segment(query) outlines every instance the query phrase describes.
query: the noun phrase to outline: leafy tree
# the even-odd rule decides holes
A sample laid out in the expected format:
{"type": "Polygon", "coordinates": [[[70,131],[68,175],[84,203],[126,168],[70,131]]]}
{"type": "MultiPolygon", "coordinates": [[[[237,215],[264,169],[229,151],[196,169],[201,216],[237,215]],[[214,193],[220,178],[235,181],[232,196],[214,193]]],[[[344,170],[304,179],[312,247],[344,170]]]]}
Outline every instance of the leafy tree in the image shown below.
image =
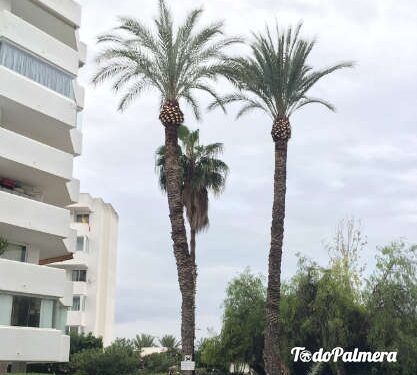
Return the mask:
{"type": "Polygon", "coordinates": [[[224,347],[221,335],[213,335],[210,337],[202,339],[198,348],[197,364],[202,367],[207,369],[208,373],[212,373],[215,371],[228,372],[228,362],[225,357],[224,352],[224,347]]]}
{"type": "Polygon", "coordinates": [[[398,363],[382,363],[376,369],[375,373],[391,375],[411,375],[417,373],[417,320],[417,246],[407,247],[403,242],[397,242],[381,249],[377,261],[376,269],[369,280],[366,296],[366,302],[367,308],[370,313],[370,323],[369,342],[372,349],[376,351],[398,351],[398,363]]]}
{"type": "Polygon", "coordinates": [[[265,374],[262,356],[265,321],[265,301],[266,297],[265,288],[261,278],[253,275],[247,270],[241,274],[230,282],[226,290],[226,298],[224,302],[224,307],[223,324],[221,333],[224,350],[223,354],[229,362],[235,364],[235,366],[244,365],[248,365],[259,374],[265,374]]]}
{"type": "MultiPolygon", "coordinates": [[[[223,144],[219,143],[215,143],[207,145],[200,145],[199,130],[191,131],[186,126],[181,126],[178,131],[180,141],[179,156],[182,180],[182,198],[190,228],[190,253],[194,268],[194,292],[196,288],[197,269],[196,262],[196,234],[206,229],[209,225],[208,209],[209,207],[209,191],[217,195],[223,191],[225,186],[228,167],[218,156],[223,152],[223,144]]],[[[161,188],[166,192],[167,184],[165,169],[166,157],[166,150],[165,146],[160,146],[156,152],[156,168],[159,174],[159,180],[161,188]]]]}
{"type": "Polygon", "coordinates": [[[138,352],[141,352],[142,349],[146,347],[154,347],[156,346],[155,341],[155,337],[151,335],[142,333],[143,334],[138,335],[134,338],[133,343],[135,347],[138,352]]]}
{"type": "MultiPolygon", "coordinates": [[[[275,34],[267,27],[265,34],[256,34],[251,45],[252,55],[230,59],[228,65],[224,71],[224,75],[234,84],[237,90],[234,94],[222,98],[221,104],[237,102],[245,103],[236,116],[239,117],[252,110],[258,109],[269,115],[273,123],[271,133],[275,148],[275,168],[270,251],[269,257],[268,286],[266,308],[266,323],[264,356],[268,375],[281,375],[279,352],[279,317],[280,285],[282,250],[284,230],[286,182],[287,147],[291,135],[290,116],[297,110],[311,103],[319,103],[331,110],[335,109],[330,103],[322,99],[308,96],[310,89],[322,78],[339,69],[352,66],[352,63],[342,63],[320,70],[314,70],[307,61],[316,42],[300,38],[301,23],[294,29],[290,27],[286,31],[282,31],[276,26],[275,34]]],[[[211,107],[216,107],[220,103],[214,102],[211,107]]]]}
{"type": "Polygon", "coordinates": [[[109,33],[99,36],[98,43],[107,46],[97,57],[98,70],[93,78],[93,83],[98,84],[109,80],[113,82],[113,89],[117,92],[123,92],[118,109],[123,110],[138,96],[148,89],[152,89],[158,92],[162,103],[159,118],[164,128],[166,153],[165,168],[167,193],[174,251],[177,267],[179,284],[182,297],[182,323],[181,330],[183,355],[193,355],[195,330],[195,297],[193,291],[193,262],[189,250],[183,216],[183,207],[181,187],[181,172],[178,155],[178,126],[184,122],[184,115],[180,108],[180,101],[184,101],[190,105],[196,118],[200,118],[200,107],[195,95],[196,90],[206,92],[217,102],[219,98],[210,82],[217,77],[222,69],[225,48],[239,40],[235,38],[223,38],[224,24],[218,21],[197,31],[196,27],[203,9],[197,9],[190,12],[181,26],[174,27],[173,17],[164,0],[159,0],[159,14],[154,20],[154,28],[147,27],[140,21],[131,17],[120,17],[118,27],[109,33]]]}

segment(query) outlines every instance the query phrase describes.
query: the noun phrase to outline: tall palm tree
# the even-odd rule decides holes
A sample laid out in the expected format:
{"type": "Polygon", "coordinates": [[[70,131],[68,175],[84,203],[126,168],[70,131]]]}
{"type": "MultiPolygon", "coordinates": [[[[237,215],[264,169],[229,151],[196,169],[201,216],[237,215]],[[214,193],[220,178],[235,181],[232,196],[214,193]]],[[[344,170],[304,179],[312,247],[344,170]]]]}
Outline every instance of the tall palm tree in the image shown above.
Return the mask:
{"type": "Polygon", "coordinates": [[[240,40],[236,38],[225,38],[223,34],[224,26],[221,21],[197,29],[197,25],[203,9],[196,9],[190,12],[181,26],[175,28],[171,13],[163,0],[159,0],[159,14],[154,20],[153,28],[146,27],[141,21],[131,17],[119,17],[119,25],[108,33],[98,37],[98,43],[106,45],[96,58],[98,69],[92,80],[95,85],[107,81],[113,82],[113,90],[123,93],[118,108],[123,111],[136,98],[146,90],[153,89],[159,93],[161,100],[159,119],[164,127],[166,154],[165,164],[167,193],[171,226],[171,233],[180,289],[182,296],[182,317],[181,332],[183,355],[194,355],[195,319],[193,301],[193,263],[188,247],[183,215],[180,168],[178,158],[178,126],[184,122],[184,116],[179,105],[181,100],[190,105],[196,118],[200,119],[200,107],[195,95],[196,90],[206,92],[218,102],[219,98],[210,82],[216,78],[222,68],[225,48],[240,40]]]}
{"type": "MultiPolygon", "coordinates": [[[[219,143],[215,143],[207,145],[201,145],[199,138],[199,130],[191,131],[185,126],[181,126],[178,131],[180,141],[179,154],[179,159],[181,171],[182,191],[182,199],[190,229],[190,252],[194,267],[193,273],[194,277],[194,294],[196,289],[196,279],[197,275],[196,266],[196,234],[208,227],[209,223],[208,211],[209,203],[208,193],[210,191],[216,195],[220,194],[224,189],[228,170],[228,166],[221,160],[217,157],[223,152],[223,144],[219,143]]],[[[160,146],[156,152],[156,168],[159,175],[159,180],[162,190],[166,191],[167,187],[166,180],[166,146],[160,146]]]]}
{"type": "MultiPolygon", "coordinates": [[[[249,56],[230,59],[224,74],[236,87],[236,92],[223,98],[221,102],[223,105],[235,102],[243,102],[243,106],[237,114],[237,118],[252,110],[259,109],[270,116],[272,123],[271,135],[275,146],[275,168],[270,251],[269,256],[265,341],[264,356],[266,371],[268,375],[276,375],[281,374],[281,364],[279,354],[279,317],[280,283],[282,250],[284,230],[287,151],[287,145],[291,135],[290,116],[297,110],[311,103],[319,103],[331,110],[335,109],[330,103],[322,99],[309,96],[309,91],[317,81],[331,73],[342,68],[351,67],[353,63],[345,62],[320,70],[315,70],[306,62],[315,44],[314,40],[310,41],[300,38],[301,22],[296,28],[289,28],[283,32],[276,25],[275,36],[267,26],[265,34],[254,34],[254,39],[250,44],[251,52],[249,56]]],[[[214,102],[210,107],[215,107],[220,104],[214,102]]]]}

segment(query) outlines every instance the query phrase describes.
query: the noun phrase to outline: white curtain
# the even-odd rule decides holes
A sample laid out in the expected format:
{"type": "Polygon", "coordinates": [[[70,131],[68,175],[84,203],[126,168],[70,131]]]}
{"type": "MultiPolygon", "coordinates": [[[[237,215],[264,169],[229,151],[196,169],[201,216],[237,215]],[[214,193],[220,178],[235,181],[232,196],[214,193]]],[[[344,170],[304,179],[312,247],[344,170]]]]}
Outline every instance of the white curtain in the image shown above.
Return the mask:
{"type": "Polygon", "coordinates": [[[11,317],[13,301],[13,297],[11,295],[1,294],[0,295],[0,325],[3,325],[10,326],[11,322],[11,317]]]}
{"type": "Polygon", "coordinates": [[[42,299],[41,303],[40,316],[40,320],[39,327],[42,328],[52,328],[53,316],[54,302],[53,300],[42,299]]]}
{"type": "Polygon", "coordinates": [[[65,308],[60,302],[56,302],[56,307],[54,319],[54,328],[63,332],[65,332],[66,325],[67,319],[67,308],[65,308]]]}
{"type": "Polygon", "coordinates": [[[69,98],[74,99],[73,80],[72,76],[58,69],[36,57],[6,42],[2,42],[0,45],[0,64],[20,74],[69,98]]]}

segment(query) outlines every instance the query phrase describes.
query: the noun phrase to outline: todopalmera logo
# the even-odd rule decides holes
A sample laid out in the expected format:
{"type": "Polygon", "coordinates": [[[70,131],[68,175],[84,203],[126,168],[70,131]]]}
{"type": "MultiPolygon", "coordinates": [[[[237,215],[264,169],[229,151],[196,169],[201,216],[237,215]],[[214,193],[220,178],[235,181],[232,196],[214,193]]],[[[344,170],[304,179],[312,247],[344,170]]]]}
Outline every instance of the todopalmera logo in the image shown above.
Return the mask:
{"type": "Polygon", "coordinates": [[[344,362],[397,362],[397,351],[389,352],[364,352],[360,351],[356,348],[352,351],[346,351],[340,347],[335,348],[330,351],[326,351],[322,348],[313,353],[304,347],[295,347],[291,349],[291,354],[294,358],[294,362],[336,362],[340,360],[344,362]]]}

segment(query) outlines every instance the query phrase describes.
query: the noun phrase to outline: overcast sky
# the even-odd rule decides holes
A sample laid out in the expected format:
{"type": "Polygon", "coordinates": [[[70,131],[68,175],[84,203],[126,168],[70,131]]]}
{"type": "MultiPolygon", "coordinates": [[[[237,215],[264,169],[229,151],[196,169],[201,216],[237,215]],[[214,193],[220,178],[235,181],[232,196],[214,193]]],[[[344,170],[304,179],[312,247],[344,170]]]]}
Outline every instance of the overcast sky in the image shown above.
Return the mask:
{"type": "MultiPolygon", "coordinates": [[[[337,106],[337,112],[333,113],[319,106],[306,107],[292,118],[293,136],[289,145],[286,219],[283,270],[284,278],[295,272],[298,251],[324,264],[328,261],[323,244],[331,239],[338,221],[349,214],[361,220],[368,242],[363,258],[371,270],[375,259],[375,248],[396,239],[417,242],[417,105],[416,101],[417,53],[417,3],[412,0],[350,0],[256,0],[212,0],[208,1],[170,0],[169,4],[177,20],[182,20],[187,10],[202,4],[205,10],[203,21],[210,22],[221,17],[226,21],[228,33],[249,36],[251,30],[262,30],[266,22],[271,23],[276,19],[285,26],[304,19],[303,33],[307,37],[317,37],[318,41],[310,62],[317,68],[345,60],[355,60],[356,69],[337,72],[317,85],[311,93],[329,100],[337,106]]],[[[123,114],[116,111],[117,101],[108,86],[92,88],[88,83],[94,69],[95,35],[114,27],[116,15],[132,15],[148,23],[157,10],[157,0],[79,0],[83,7],[81,34],[89,49],[89,61],[81,74],[81,81],[86,87],[83,155],[76,161],[76,175],[81,181],[81,189],[112,203],[120,216],[117,296],[116,301],[116,335],[127,337],[143,332],[159,336],[168,332],[179,336],[180,297],[171,242],[166,197],[160,192],[154,170],[154,151],[163,141],[163,129],[158,120],[158,95],[151,93],[139,99],[123,114]]],[[[208,113],[198,124],[186,109],[186,125],[200,129],[202,143],[223,142],[225,147],[224,159],[230,168],[226,191],[219,199],[211,199],[210,213],[211,225],[209,231],[198,237],[197,247],[199,270],[197,305],[197,336],[205,335],[209,327],[219,330],[225,288],[229,280],[248,266],[255,272],[266,273],[272,200],[273,144],[270,135],[271,122],[263,113],[254,113],[235,122],[236,108],[231,108],[227,117],[219,112],[208,113]]]]}

